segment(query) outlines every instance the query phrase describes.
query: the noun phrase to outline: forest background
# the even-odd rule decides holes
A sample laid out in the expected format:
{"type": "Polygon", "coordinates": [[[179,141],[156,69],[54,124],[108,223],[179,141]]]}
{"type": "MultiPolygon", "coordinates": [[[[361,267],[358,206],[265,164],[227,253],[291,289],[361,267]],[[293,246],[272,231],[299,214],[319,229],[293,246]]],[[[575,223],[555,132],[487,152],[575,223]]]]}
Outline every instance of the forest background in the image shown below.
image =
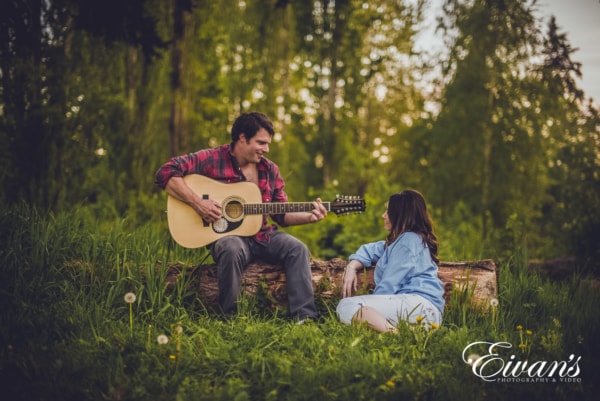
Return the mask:
{"type": "Polygon", "coordinates": [[[501,261],[513,257],[517,249],[529,258],[574,257],[582,271],[600,274],[600,110],[576,84],[582,70],[567,36],[553,18],[546,27],[535,16],[535,0],[446,0],[438,28],[445,39],[445,51],[438,55],[415,51],[415,37],[423,27],[427,1],[159,0],[21,0],[2,2],[0,20],[0,203],[5,207],[24,203],[49,214],[80,208],[82,218],[108,228],[118,222],[130,231],[147,224],[166,225],[165,208],[166,195],[152,185],[156,169],[172,156],[229,142],[229,126],[239,113],[252,110],[264,112],[274,120],[277,132],[268,157],[281,166],[291,201],[328,200],[337,193],[365,196],[369,208],[360,216],[330,217],[322,224],[290,229],[308,244],[315,257],[346,257],[361,243],[383,237],[380,215],[389,194],[410,187],[420,190],[427,199],[436,224],[442,260],[492,258],[501,261]]]}

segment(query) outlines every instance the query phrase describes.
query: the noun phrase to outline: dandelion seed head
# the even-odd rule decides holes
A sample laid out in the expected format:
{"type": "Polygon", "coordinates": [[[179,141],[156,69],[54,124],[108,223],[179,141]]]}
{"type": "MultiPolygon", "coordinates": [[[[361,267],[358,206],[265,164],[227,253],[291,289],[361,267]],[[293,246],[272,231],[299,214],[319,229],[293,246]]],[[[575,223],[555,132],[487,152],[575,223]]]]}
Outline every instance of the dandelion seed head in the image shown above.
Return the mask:
{"type": "Polygon", "coordinates": [[[157,343],[161,345],[164,345],[168,343],[169,341],[168,337],[166,335],[162,334],[158,336],[157,337],[157,343]]]}
{"type": "Polygon", "coordinates": [[[492,298],[490,301],[490,306],[494,308],[498,306],[499,302],[497,298],[492,298]]]}
{"type": "Polygon", "coordinates": [[[136,301],[136,297],[135,293],[131,292],[129,292],[125,294],[124,299],[126,303],[131,304],[135,302],[136,301]]]}
{"type": "Polygon", "coordinates": [[[467,359],[467,363],[472,366],[479,366],[481,363],[481,359],[480,355],[476,354],[470,354],[467,359]]]}

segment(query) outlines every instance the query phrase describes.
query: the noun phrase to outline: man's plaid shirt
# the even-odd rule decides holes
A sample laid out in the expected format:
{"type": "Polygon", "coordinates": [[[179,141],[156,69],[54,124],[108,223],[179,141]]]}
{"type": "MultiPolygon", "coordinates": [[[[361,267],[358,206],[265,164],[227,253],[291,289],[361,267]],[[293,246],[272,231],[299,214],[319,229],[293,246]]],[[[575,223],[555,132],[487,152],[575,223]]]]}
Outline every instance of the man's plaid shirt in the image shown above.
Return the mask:
{"type": "MultiPolygon", "coordinates": [[[[236,160],[231,153],[231,145],[227,144],[214,148],[201,150],[185,155],[174,157],[158,169],[155,176],[155,184],[163,190],[171,177],[182,177],[189,174],[200,174],[224,183],[234,183],[246,180],[236,160]]],[[[285,183],[280,175],[278,166],[273,162],[263,157],[257,165],[258,175],[258,181],[263,203],[274,202],[287,202],[288,198],[284,190],[285,183]]],[[[269,233],[277,229],[276,225],[268,225],[267,216],[263,216],[263,222],[261,230],[254,237],[257,242],[263,245],[269,243],[269,233]]],[[[271,215],[272,219],[280,225],[284,226],[284,214],[271,215]]]]}

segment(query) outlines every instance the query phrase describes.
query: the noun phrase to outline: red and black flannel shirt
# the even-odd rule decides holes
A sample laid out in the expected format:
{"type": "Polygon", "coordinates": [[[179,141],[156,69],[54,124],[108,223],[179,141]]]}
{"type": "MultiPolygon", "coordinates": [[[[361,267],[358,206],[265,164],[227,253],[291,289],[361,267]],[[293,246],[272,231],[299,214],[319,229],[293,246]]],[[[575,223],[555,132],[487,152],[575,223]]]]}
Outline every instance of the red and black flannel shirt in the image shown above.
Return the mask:
{"type": "MultiPolygon", "coordinates": [[[[200,174],[224,183],[235,183],[245,180],[237,161],[231,154],[231,145],[227,144],[214,148],[201,150],[185,155],[174,157],[158,169],[155,176],[155,184],[163,190],[171,177],[182,177],[189,174],[200,174]]],[[[284,190],[285,183],[280,175],[278,166],[273,162],[263,157],[257,166],[259,188],[261,192],[263,202],[287,202],[288,198],[284,190]]],[[[274,225],[269,225],[266,214],[263,218],[262,229],[253,237],[257,242],[264,245],[269,242],[269,234],[278,228],[274,225]]],[[[280,225],[284,227],[284,214],[274,214],[270,217],[280,225]]]]}

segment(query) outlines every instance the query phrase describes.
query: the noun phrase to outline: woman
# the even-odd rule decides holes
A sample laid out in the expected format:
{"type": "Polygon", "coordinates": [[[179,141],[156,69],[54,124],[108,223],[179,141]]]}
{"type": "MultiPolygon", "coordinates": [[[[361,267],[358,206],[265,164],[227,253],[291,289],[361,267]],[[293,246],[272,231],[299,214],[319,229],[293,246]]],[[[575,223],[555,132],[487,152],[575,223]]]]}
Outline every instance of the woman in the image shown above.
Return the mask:
{"type": "Polygon", "coordinates": [[[342,299],[336,309],[342,323],[365,322],[372,328],[380,332],[397,332],[398,321],[419,322],[428,326],[432,324],[440,325],[442,320],[444,304],[442,284],[438,276],[437,242],[423,196],[415,190],[405,190],[390,197],[383,215],[384,227],[389,233],[386,240],[365,244],[361,246],[355,254],[351,255],[343,277],[342,299]],[[372,295],[350,296],[357,288],[357,271],[375,264],[374,279],[376,285],[372,295]]]}

